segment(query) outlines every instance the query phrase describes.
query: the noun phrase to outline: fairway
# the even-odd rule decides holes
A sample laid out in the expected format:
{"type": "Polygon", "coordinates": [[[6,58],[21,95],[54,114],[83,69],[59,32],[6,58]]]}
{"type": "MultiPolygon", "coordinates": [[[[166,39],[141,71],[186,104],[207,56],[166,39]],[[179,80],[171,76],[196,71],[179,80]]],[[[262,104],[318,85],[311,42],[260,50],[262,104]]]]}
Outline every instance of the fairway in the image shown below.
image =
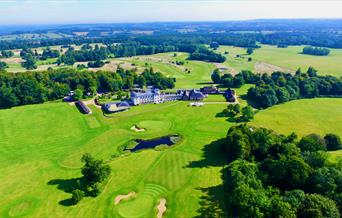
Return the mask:
{"type": "MultiPolygon", "coordinates": [[[[224,118],[216,118],[216,113],[222,111],[225,106],[220,104],[206,105],[200,108],[189,107],[187,102],[172,102],[161,105],[147,105],[135,107],[129,111],[104,117],[99,109],[92,107],[93,115],[81,115],[76,108],[65,103],[51,103],[19,107],[0,111],[0,159],[1,175],[0,192],[2,193],[0,213],[2,217],[15,217],[19,216],[44,217],[51,215],[61,217],[155,217],[157,212],[156,207],[160,198],[166,198],[168,208],[165,215],[169,217],[192,217],[198,215],[205,215],[206,211],[201,205],[213,205],[224,198],[220,171],[224,165],[224,159],[218,151],[218,140],[225,136],[226,132],[230,125],[224,118]],[[111,177],[102,194],[96,198],[86,198],[80,203],[75,206],[67,206],[66,202],[71,196],[70,191],[75,184],[75,178],[80,177],[80,158],[86,151],[98,158],[102,158],[112,167],[111,177]],[[180,143],[163,151],[147,150],[118,157],[118,147],[128,141],[137,138],[148,139],[170,134],[180,134],[183,139],[180,143]],[[122,201],[117,205],[113,204],[115,197],[121,194],[126,194],[133,191],[138,195],[131,199],[122,201]],[[135,124],[147,130],[143,132],[135,132],[130,129],[135,124]]],[[[218,213],[226,213],[225,208],[220,206],[218,213]]]]}
{"type": "Polygon", "coordinates": [[[197,88],[201,87],[211,81],[211,73],[215,68],[214,64],[201,61],[195,61],[187,60],[188,54],[184,53],[177,52],[175,53],[163,53],[152,55],[139,56],[132,58],[120,58],[116,60],[122,60],[127,62],[132,63],[139,67],[144,67],[148,66],[152,67],[156,72],[160,72],[169,77],[176,78],[176,88],[197,88]],[[177,65],[173,63],[177,61],[183,61],[185,65],[177,65]],[[176,58],[173,54],[177,54],[176,58]],[[190,73],[186,71],[186,70],[190,70],[190,73]],[[145,64],[148,63],[148,65],[145,64]]]}

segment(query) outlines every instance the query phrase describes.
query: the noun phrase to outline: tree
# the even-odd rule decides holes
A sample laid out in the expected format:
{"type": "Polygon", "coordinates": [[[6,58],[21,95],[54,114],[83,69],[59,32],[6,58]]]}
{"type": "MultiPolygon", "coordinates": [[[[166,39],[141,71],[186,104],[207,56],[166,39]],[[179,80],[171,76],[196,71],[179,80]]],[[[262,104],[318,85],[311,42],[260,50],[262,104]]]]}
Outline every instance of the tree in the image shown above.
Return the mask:
{"type": "Polygon", "coordinates": [[[214,49],[215,50],[219,47],[219,43],[215,42],[213,42],[210,44],[210,48],[214,49]]]}
{"type": "Polygon", "coordinates": [[[100,182],[98,182],[91,184],[88,188],[88,190],[91,196],[95,197],[99,195],[103,190],[102,186],[100,182]]]}
{"type": "Polygon", "coordinates": [[[4,69],[8,68],[8,66],[6,62],[0,62],[0,70],[6,70],[4,69]]]}
{"type": "Polygon", "coordinates": [[[73,99],[77,101],[78,100],[82,99],[83,97],[83,91],[80,89],[76,89],[74,92],[73,99]]]}
{"type": "Polygon", "coordinates": [[[22,58],[25,60],[22,64],[22,66],[28,70],[33,70],[37,68],[36,63],[36,61],[34,57],[29,53],[27,54],[22,58]]]}
{"type": "Polygon", "coordinates": [[[221,78],[219,69],[215,69],[211,75],[212,82],[213,81],[215,84],[219,84],[221,80],[221,78]]]}
{"type": "Polygon", "coordinates": [[[84,196],[84,192],[78,189],[76,189],[72,191],[72,198],[71,198],[74,204],[76,204],[82,200],[84,196]]]}
{"type": "Polygon", "coordinates": [[[286,88],[284,87],[277,87],[275,91],[276,91],[276,95],[279,103],[281,103],[286,102],[290,100],[290,95],[286,88]]]}
{"type": "Polygon", "coordinates": [[[330,199],[318,194],[308,194],[303,201],[299,210],[299,217],[306,218],[339,218],[340,216],[339,212],[336,206],[335,202],[330,199]]]}
{"type": "Polygon", "coordinates": [[[136,83],[140,88],[142,88],[146,86],[146,81],[145,77],[141,76],[139,76],[138,78],[137,76],[136,83]]]}
{"type": "Polygon", "coordinates": [[[227,110],[226,111],[228,116],[230,117],[234,117],[238,114],[240,113],[240,105],[238,104],[230,104],[227,106],[227,110]]]}
{"type": "Polygon", "coordinates": [[[319,135],[315,134],[311,134],[304,137],[299,141],[298,146],[301,150],[302,151],[308,151],[312,152],[322,150],[326,150],[324,138],[323,140],[319,135]]]}
{"type": "Polygon", "coordinates": [[[308,163],[312,168],[320,168],[324,166],[326,162],[327,158],[327,156],[326,152],[320,151],[318,151],[312,152],[307,151],[303,153],[303,158],[307,164],[308,163]]]}
{"type": "Polygon", "coordinates": [[[317,75],[317,70],[314,68],[310,66],[307,71],[307,74],[311,77],[316,77],[317,75]]]}
{"type": "Polygon", "coordinates": [[[84,180],[85,180],[88,187],[92,187],[94,189],[95,184],[97,183],[101,183],[109,177],[110,173],[110,167],[107,165],[101,160],[97,160],[93,158],[90,154],[84,154],[81,159],[84,164],[82,168],[81,172],[83,175],[84,180]]]}
{"type": "Polygon", "coordinates": [[[326,134],[324,138],[327,150],[329,151],[333,151],[337,150],[342,149],[342,144],[339,136],[335,134],[326,134]]]}
{"type": "Polygon", "coordinates": [[[250,154],[251,150],[251,149],[248,138],[245,134],[243,134],[241,130],[237,129],[230,129],[227,136],[227,145],[226,149],[227,153],[230,157],[230,159],[234,160],[239,158],[244,159],[248,158],[250,154]]]}
{"type": "Polygon", "coordinates": [[[233,85],[235,88],[239,88],[243,85],[245,84],[245,80],[242,74],[240,74],[236,75],[233,79],[233,85]]]}
{"type": "Polygon", "coordinates": [[[248,106],[242,108],[241,112],[242,112],[241,118],[240,116],[241,121],[247,122],[253,119],[254,117],[254,112],[252,107],[248,105],[248,106]]]}
{"type": "Polygon", "coordinates": [[[2,50],[1,53],[1,57],[4,58],[9,58],[15,55],[14,54],[12,51],[8,51],[2,50]]]}
{"type": "Polygon", "coordinates": [[[0,108],[9,108],[15,106],[19,104],[19,100],[15,94],[13,89],[12,87],[8,87],[4,84],[3,83],[1,87],[0,85],[0,108]]]}
{"type": "Polygon", "coordinates": [[[253,48],[247,48],[246,53],[249,55],[253,54],[254,50],[253,48]]]}
{"type": "Polygon", "coordinates": [[[268,178],[268,183],[278,187],[283,190],[290,190],[296,188],[301,188],[305,183],[309,176],[310,166],[306,163],[305,163],[303,159],[295,155],[280,155],[279,160],[269,158],[265,160],[262,164],[262,169],[267,172],[268,178]]]}

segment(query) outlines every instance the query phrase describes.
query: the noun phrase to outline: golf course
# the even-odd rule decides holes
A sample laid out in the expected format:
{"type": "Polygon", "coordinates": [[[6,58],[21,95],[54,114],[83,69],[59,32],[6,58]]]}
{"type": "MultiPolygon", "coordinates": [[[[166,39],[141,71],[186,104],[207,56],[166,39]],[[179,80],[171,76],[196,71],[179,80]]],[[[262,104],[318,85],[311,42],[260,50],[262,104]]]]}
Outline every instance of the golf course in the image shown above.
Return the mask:
{"type": "MultiPolygon", "coordinates": [[[[73,105],[60,100],[43,104],[29,105],[0,110],[0,166],[2,170],[0,177],[0,193],[2,193],[0,212],[0,217],[46,217],[52,214],[57,217],[153,217],[157,216],[168,217],[231,217],[232,213],[225,204],[223,181],[223,170],[227,163],[221,146],[229,128],[237,123],[219,115],[228,106],[222,95],[212,95],[205,99],[204,107],[190,107],[189,102],[179,101],[137,106],[126,112],[105,115],[100,108],[91,105],[92,114],[83,114],[73,105]],[[103,161],[111,167],[111,174],[100,195],[96,198],[86,197],[78,204],[72,205],[69,202],[78,180],[82,175],[80,171],[82,167],[81,156],[88,153],[103,161]],[[171,146],[165,146],[134,152],[123,152],[122,147],[134,140],[147,140],[169,135],[179,135],[181,140],[171,146]]],[[[262,45],[260,49],[256,49],[252,55],[245,55],[245,49],[231,46],[221,46],[218,52],[228,51],[227,60],[219,65],[200,61],[187,60],[189,54],[180,52],[173,52],[125,58],[111,58],[110,60],[125,66],[135,67],[139,70],[151,67],[167,77],[176,78],[175,89],[199,88],[211,83],[211,74],[214,69],[222,67],[233,74],[244,69],[258,72],[265,65],[268,71],[276,69],[293,72],[299,67],[315,66],[321,74],[342,75],[342,67],[336,61],[342,54],[341,50],[333,50],[330,57],[316,57],[299,54],[301,47],[294,46],[283,48],[262,45]],[[247,61],[247,57],[252,57],[252,61],[247,61]],[[333,67],[328,63],[336,63],[333,67]],[[184,63],[178,65],[176,61],[184,63]]],[[[256,113],[250,125],[272,129],[278,133],[287,135],[294,132],[300,137],[313,133],[321,134],[334,133],[342,137],[342,100],[337,98],[316,98],[298,100],[276,105],[264,110],[254,109],[256,113]]],[[[246,84],[235,90],[241,107],[248,105],[245,96],[252,84],[246,84]]],[[[341,151],[329,152],[329,159],[333,164],[342,158],[341,151]]]]}

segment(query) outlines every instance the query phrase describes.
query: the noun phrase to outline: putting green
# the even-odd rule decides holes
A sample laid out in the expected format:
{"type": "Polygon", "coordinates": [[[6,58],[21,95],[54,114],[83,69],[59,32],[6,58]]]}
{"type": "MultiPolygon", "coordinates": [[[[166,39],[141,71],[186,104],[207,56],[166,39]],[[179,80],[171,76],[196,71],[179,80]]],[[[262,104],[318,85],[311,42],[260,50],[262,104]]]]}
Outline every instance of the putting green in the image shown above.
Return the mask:
{"type": "Polygon", "coordinates": [[[142,128],[146,129],[148,131],[163,131],[168,130],[171,126],[171,122],[167,121],[151,120],[142,120],[144,121],[140,121],[138,124],[139,127],[142,128]]]}
{"type": "Polygon", "coordinates": [[[129,218],[133,218],[146,217],[151,211],[153,209],[154,201],[153,197],[150,196],[145,194],[142,194],[133,200],[125,202],[118,206],[118,212],[121,217],[129,218]]]}

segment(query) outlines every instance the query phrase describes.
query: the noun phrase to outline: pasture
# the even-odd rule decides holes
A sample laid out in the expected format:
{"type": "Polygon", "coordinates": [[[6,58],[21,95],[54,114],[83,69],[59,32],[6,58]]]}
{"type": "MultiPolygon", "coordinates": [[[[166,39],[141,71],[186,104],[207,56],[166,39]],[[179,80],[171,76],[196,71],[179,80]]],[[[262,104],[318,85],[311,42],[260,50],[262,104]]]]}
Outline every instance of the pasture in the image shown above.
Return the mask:
{"type": "Polygon", "coordinates": [[[65,103],[51,103],[19,107],[0,111],[0,162],[1,172],[0,193],[2,193],[0,213],[1,217],[17,217],[21,216],[44,217],[53,214],[58,217],[155,217],[157,213],[156,207],[161,197],[166,199],[166,217],[189,217],[212,214],[213,207],[216,215],[226,213],[225,207],[222,203],[223,195],[221,172],[224,161],[222,154],[219,150],[220,139],[224,137],[230,125],[225,118],[219,118],[215,115],[222,111],[225,105],[219,104],[206,105],[200,108],[189,107],[187,102],[172,102],[159,105],[147,105],[135,107],[129,111],[104,117],[98,108],[92,107],[93,115],[82,115],[76,108],[65,103]],[[70,192],[75,184],[75,178],[80,177],[81,157],[86,151],[98,158],[104,159],[112,168],[112,174],[102,194],[96,198],[85,198],[77,206],[69,206],[65,203],[71,196],[70,192]],[[183,141],[163,151],[148,150],[117,157],[119,146],[132,139],[148,139],[169,134],[181,134],[183,141]],[[137,193],[135,197],[121,202],[115,206],[114,201],[118,195],[125,195],[133,191],[137,193]],[[146,129],[143,133],[130,130],[133,124],[146,129]]]}
{"type": "Polygon", "coordinates": [[[278,48],[275,46],[265,45],[261,45],[261,48],[255,49],[253,55],[246,55],[246,49],[229,46],[220,46],[218,51],[222,53],[226,51],[230,53],[226,55],[228,59],[224,64],[234,72],[242,70],[251,70],[255,72],[266,72],[270,73],[277,70],[282,70],[286,72],[293,72],[300,68],[305,72],[310,65],[317,69],[319,74],[324,75],[331,75],[339,77],[342,76],[342,49],[330,49],[331,53],[327,56],[316,56],[301,54],[302,50],[304,46],[290,46],[287,48],[278,48]],[[248,57],[252,58],[252,62],[248,62],[248,57]],[[241,55],[241,57],[237,59],[236,55],[241,55]]]}

